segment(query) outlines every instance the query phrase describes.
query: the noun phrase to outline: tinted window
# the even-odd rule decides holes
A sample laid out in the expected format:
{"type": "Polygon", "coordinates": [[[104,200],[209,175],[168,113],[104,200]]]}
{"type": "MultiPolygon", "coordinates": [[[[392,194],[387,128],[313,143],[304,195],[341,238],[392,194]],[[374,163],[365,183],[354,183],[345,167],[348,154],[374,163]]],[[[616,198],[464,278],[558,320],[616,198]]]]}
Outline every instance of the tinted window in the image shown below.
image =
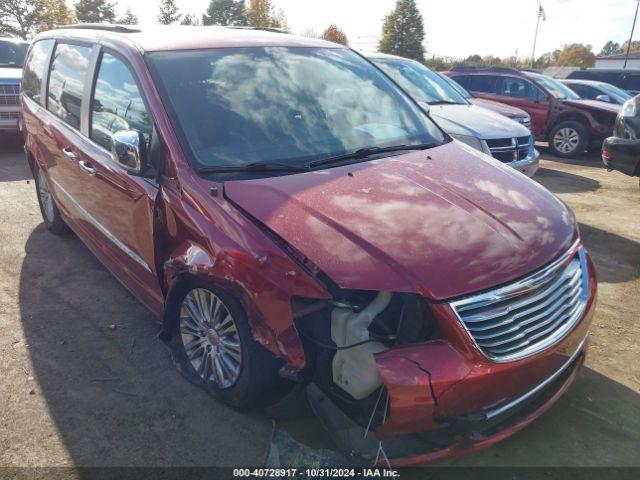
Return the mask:
{"type": "Polygon", "coordinates": [[[629,73],[624,75],[621,87],[628,90],[640,91],[640,73],[629,73]]]}
{"type": "Polygon", "coordinates": [[[82,96],[91,52],[91,48],[87,47],[67,44],[58,44],[56,47],[50,73],[47,95],[48,99],[47,104],[48,110],[59,117],[74,128],[79,129],[80,123],[82,96]]]}
{"type": "Polygon", "coordinates": [[[106,52],[101,59],[91,107],[91,138],[106,149],[111,149],[111,134],[118,131],[127,130],[135,130],[143,133],[148,142],[152,129],[152,123],[134,78],[127,66],[120,60],[106,52]]]}
{"type": "Polygon", "coordinates": [[[28,46],[27,42],[7,40],[0,40],[0,67],[22,67],[24,64],[24,60],[27,52],[28,46]]]}
{"type": "Polygon", "coordinates": [[[256,162],[301,165],[313,160],[353,152],[362,148],[399,145],[438,144],[445,140],[442,132],[387,76],[357,54],[347,49],[315,48],[254,47],[154,53],[148,54],[157,85],[162,86],[165,103],[169,106],[183,146],[197,166],[240,166],[256,162]]]}
{"type": "Polygon", "coordinates": [[[596,99],[597,96],[603,93],[590,86],[585,85],[581,84],[568,84],[566,85],[581,97],[581,98],[586,99],[596,99]]]}
{"type": "Polygon", "coordinates": [[[471,84],[469,89],[472,91],[494,94],[496,93],[496,87],[497,77],[492,75],[472,75],[471,78],[471,84]]]}
{"type": "Polygon", "coordinates": [[[466,89],[469,90],[471,85],[471,78],[470,76],[462,75],[455,75],[450,77],[452,79],[460,85],[466,89]]]}
{"type": "Polygon", "coordinates": [[[41,98],[41,91],[43,76],[47,66],[46,61],[55,41],[51,39],[36,42],[32,47],[25,67],[23,71],[22,87],[25,94],[40,104],[41,98]]]}

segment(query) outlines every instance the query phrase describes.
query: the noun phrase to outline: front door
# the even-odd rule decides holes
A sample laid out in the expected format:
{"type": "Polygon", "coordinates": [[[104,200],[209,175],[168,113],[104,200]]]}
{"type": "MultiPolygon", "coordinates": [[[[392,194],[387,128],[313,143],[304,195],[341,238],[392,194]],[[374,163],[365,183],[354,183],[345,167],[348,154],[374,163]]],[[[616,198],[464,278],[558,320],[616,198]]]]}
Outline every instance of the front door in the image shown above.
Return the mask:
{"type": "Polygon", "coordinates": [[[497,94],[494,100],[525,110],[530,115],[532,122],[532,133],[536,136],[542,136],[545,132],[550,109],[550,99],[545,93],[532,83],[524,78],[508,76],[501,76],[497,85],[497,94]]]}

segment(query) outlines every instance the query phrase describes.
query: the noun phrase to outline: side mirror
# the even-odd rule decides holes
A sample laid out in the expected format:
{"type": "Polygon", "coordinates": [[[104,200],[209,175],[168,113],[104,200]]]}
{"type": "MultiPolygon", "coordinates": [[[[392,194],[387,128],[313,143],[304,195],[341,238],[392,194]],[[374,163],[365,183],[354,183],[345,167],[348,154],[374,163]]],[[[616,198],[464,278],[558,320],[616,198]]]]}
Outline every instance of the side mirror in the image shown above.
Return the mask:
{"type": "Polygon", "coordinates": [[[603,144],[602,156],[603,162],[608,170],[615,170],[630,176],[640,176],[640,140],[623,139],[618,137],[608,137],[603,144]]]}
{"type": "Polygon", "coordinates": [[[124,130],[112,133],[112,154],[113,160],[124,168],[130,173],[138,176],[147,170],[148,160],[146,141],[142,133],[131,130],[124,130]]]}
{"type": "Polygon", "coordinates": [[[428,115],[430,114],[430,106],[427,102],[423,101],[417,101],[418,105],[422,108],[424,112],[428,115]]]}
{"type": "Polygon", "coordinates": [[[611,103],[611,99],[609,95],[603,94],[601,95],[596,96],[596,100],[608,103],[611,103]]]}

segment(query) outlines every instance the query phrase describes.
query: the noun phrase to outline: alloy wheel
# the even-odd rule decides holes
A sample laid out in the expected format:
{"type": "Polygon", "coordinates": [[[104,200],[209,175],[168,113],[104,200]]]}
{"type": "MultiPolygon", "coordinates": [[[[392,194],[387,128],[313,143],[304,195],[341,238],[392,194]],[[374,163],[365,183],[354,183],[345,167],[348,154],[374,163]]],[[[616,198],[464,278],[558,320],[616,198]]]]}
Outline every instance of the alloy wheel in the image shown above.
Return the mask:
{"type": "Polygon", "coordinates": [[[578,132],[574,129],[569,127],[565,127],[558,130],[555,134],[553,140],[554,147],[560,152],[564,154],[569,154],[573,152],[578,146],[580,142],[580,137],[578,132]]]}
{"type": "Polygon", "coordinates": [[[50,223],[54,222],[55,216],[53,198],[49,189],[48,188],[45,176],[42,170],[38,168],[38,194],[40,198],[45,218],[50,223]]]}
{"type": "Polygon", "coordinates": [[[230,311],[216,295],[208,289],[197,288],[190,291],[183,300],[180,313],[180,332],[183,345],[188,358],[193,368],[204,382],[211,382],[221,389],[229,388],[234,385],[240,374],[242,363],[242,349],[239,335],[235,321],[230,311]]]}

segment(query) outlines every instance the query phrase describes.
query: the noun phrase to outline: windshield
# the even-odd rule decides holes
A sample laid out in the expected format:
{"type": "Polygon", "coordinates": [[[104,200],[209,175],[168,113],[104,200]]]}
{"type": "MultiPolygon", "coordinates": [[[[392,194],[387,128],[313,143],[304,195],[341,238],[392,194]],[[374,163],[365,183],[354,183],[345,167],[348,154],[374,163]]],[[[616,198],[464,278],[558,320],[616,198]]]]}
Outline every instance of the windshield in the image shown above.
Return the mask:
{"type": "Polygon", "coordinates": [[[608,95],[613,99],[617,100],[621,104],[634,97],[626,91],[615,86],[607,83],[598,83],[598,88],[608,95]]]}
{"type": "Polygon", "coordinates": [[[547,76],[535,74],[529,74],[529,76],[535,80],[545,88],[554,98],[559,99],[567,99],[574,100],[581,98],[567,86],[552,78],[547,76]]]}
{"type": "Polygon", "coordinates": [[[307,164],[311,161],[352,152],[365,148],[402,145],[441,144],[445,139],[441,130],[384,75],[357,54],[347,49],[315,48],[247,47],[151,53],[148,57],[152,72],[161,91],[184,150],[196,168],[227,166],[240,167],[256,163],[277,163],[297,166],[307,164]]]}
{"type": "Polygon", "coordinates": [[[462,104],[468,104],[463,96],[447,82],[443,80],[440,76],[423,65],[412,60],[379,58],[370,59],[377,65],[416,100],[425,102],[431,104],[443,103],[462,104]]]}
{"type": "Polygon", "coordinates": [[[28,44],[21,42],[17,42],[2,40],[0,40],[0,66],[23,67],[24,61],[28,48],[28,44]]]}

